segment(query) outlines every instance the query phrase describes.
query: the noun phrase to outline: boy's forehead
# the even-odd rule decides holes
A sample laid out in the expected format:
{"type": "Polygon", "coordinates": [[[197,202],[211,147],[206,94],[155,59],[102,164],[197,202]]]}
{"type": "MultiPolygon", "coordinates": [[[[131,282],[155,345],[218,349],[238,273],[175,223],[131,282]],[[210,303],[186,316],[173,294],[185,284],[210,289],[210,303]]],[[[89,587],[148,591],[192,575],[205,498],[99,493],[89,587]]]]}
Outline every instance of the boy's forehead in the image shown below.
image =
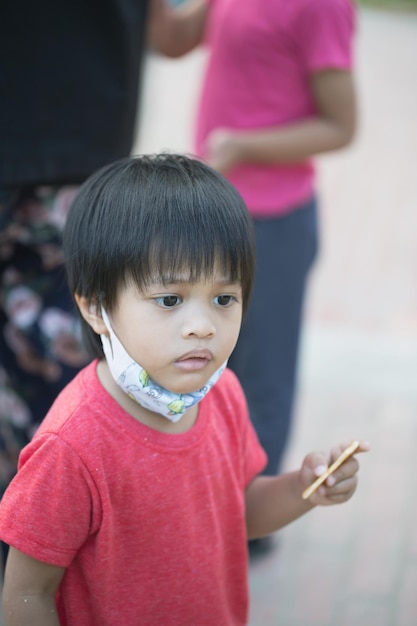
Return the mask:
{"type": "Polygon", "coordinates": [[[146,276],[142,275],[146,284],[160,284],[210,282],[215,282],[228,284],[232,283],[241,282],[232,269],[229,259],[219,259],[214,258],[210,260],[202,258],[190,259],[175,257],[173,258],[168,255],[164,257],[151,258],[148,266],[145,271],[146,276]]]}
{"type": "Polygon", "coordinates": [[[151,270],[149,278],[146,282],[149,284],[173,284],[206,282],[224,284],[240,284],[241,281],[231,274],[229,268],[223,266],[219,263],[215,263],[213,267],[207,268],[202,268],[198,266],[188,267],[168,267],[156,269],[153,273],[151,270]]]}

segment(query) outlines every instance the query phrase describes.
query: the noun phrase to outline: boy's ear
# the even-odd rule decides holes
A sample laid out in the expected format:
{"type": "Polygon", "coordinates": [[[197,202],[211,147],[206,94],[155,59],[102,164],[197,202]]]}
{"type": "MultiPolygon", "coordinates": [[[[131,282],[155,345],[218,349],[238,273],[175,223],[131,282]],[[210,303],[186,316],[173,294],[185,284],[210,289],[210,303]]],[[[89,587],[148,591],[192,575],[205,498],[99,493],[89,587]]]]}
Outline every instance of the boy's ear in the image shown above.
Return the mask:
{"type": "Polygon", "coordinates": [[[81,314],[85,321],[89,324],[96,334],[108,334],[108,331],[101,316],[101,312],[97,304],[89,301],[84,297],[77,294],[74,295],[76,302],[81,314]]]}

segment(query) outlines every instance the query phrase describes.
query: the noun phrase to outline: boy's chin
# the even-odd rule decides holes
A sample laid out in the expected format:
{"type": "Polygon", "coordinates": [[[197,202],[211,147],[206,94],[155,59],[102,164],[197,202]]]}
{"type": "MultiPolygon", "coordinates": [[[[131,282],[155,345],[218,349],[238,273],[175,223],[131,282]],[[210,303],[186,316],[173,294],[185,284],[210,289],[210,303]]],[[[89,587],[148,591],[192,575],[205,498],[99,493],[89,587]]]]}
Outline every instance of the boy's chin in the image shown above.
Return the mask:
{"type": "Polygon", "coordinates": [[[169,387],[171,388],[166,387],[167,390],[175,394],[182,395],[193,394],[197,393],[203,388],[204,388],[207,383],[209,379],[208,377],[207,380],[203,381],[196,387],[196,385],[192,385],[180,386],[173,388],[169,387]]]}
{"type": "Polygon", "coordinates": [[[186,383],[175,385],[166,386],[165,388],[173,393],[181,395],[192,394],[199,392],[207,384],[213,374],[211,373],[205,376],[196,377],[192,380],[186,383]]]}

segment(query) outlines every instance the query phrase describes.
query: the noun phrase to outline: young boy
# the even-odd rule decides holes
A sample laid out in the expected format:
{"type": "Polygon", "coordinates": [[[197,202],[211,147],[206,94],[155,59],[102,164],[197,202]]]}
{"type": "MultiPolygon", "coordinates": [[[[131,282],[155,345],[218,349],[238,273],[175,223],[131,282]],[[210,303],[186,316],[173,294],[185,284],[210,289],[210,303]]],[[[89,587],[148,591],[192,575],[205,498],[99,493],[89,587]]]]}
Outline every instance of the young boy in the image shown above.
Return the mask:
{"type": "MultiPolygon", "coordinates": [[[[11,546],[5,575],[4,608],[6,625],[137,626],[237,626],[247,622],[247,538],[262,536],[275,531],[316,506],[347,501],[355,491],[358,460],[351,458],[306,502],[300,494],[323,470],[329,460],[321,453],[307,455],[300,470],[276,477],[258,476],[267,462],[248,418],[244,397],[235,376],[224,368],[236,342],[252,284],[254,257],[251,222],[241,197],[222,176],[200,162],[182,156],[162,155],[122,160],[99,171],[82,186],[70,210],[65,233],[65,249],[69,283],[82,317],[87,344],[96,358],[61,393],[30,444],[21,453],[18,474],[9,487],[0,506],[0,537],[11,546]]],[[[341,445],[332,451],[331,459],[341,453],[341,445]]]]}

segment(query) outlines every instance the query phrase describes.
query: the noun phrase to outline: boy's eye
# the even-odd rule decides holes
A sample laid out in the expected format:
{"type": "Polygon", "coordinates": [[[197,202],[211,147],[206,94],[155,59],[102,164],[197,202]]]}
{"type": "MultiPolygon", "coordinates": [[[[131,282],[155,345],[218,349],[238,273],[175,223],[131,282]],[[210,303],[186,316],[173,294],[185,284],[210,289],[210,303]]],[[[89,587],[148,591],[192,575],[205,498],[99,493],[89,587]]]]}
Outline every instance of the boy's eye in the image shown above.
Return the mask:
{"type": "Polygon", "coordinates": [[[161,306],[167,308],[171,308],[181,303],[181,299],[177,296],[173,295],[168,295],[164,296],[160,296],[162,297],[155,298],[156,303],[161,306]]]}
{"type": "Polygon", "coordinates": [[[224,294],[217,296],[215,299],[216,304],[223,307],[227,306],[231,304],[231,302],[237,300],[232,295],[224,294]]]}

